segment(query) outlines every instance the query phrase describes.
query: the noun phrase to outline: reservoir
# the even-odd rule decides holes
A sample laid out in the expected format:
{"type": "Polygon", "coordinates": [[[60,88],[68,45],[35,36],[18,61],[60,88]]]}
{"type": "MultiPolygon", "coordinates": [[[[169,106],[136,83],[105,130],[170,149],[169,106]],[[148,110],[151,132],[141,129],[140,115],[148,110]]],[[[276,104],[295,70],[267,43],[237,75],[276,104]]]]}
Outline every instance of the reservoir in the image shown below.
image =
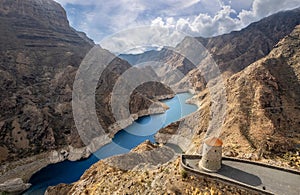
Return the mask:
{"type": "Polygon", "coordinates": [[[101,159],[120,154],[128,153],[131,150],[146,140],[150,140],[151,142],[155,142],[154,136],[158,130],[197,110],[197,106],[189,104],[186,104],[186,100],[192,97],[192,94],[188,93],[179,93],[174,98],[162,101],[170,108],[165,113],[152,115],[141,117],[138,119],[131,125],[117,133],[113,138],[112,142],[102,147],[88,158],[80,161],[66,161],[55,164],[49,165],[33,175],[29,182],[33,185],[23,194],[30,195],[43,195],[48,186],[53,186],[62,183],[72,183],[78,180],[84,172],[87,169],[92,165],[101,159]]]}

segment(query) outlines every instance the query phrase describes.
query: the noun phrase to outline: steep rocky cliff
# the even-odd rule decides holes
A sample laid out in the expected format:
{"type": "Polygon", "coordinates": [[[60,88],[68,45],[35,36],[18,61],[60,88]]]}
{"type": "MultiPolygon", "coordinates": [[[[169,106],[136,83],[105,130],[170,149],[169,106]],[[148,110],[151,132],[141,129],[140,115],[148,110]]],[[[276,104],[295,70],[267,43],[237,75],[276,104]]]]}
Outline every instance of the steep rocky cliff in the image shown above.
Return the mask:
{"type": "MultiPolygon", "coordinates": [[[[75,149],[84,146],[75,126],[72,111],[72,90],[75,77],[78,68],[85,56],[94,45],[93,41],[80,32],[75,31],[69,24],[64,10],[59,4],[52,0],[0,0],[0,131],[0,149],[1,175],[0,179],[1,183],[11,178],[22,176],[25,180],[36,171],[49,163],[63,160],[67,157],[73,160],[89,155],[87,151],[75,149]],[[62,156],[59,151],[52,154],[51,150],[60,150],[62,149],[75,152],[77,156],[62,156]],[[8,172],[15,168],[22,171],[8,172]],[[25,167],[31,163],[30,169],[25,167]]],[[[98,120],[111,137],[119,130],[116,126],[111,133],[108,127],[116,122],[111,112],[110,103],[111,92],[118,77],[132,66],[126,61],[116,58],[108,64],[99,81],[96,93],[98,120]]],[[[150,105],[157,105],[159,112],[168,109],[156,101],[157,99],[174,96],[173,92],[163,85],[156,83],[145,83],[133,92],[130,101],[130,112],[136,116],[149,114],[147,110],[150,105]]]]}
{"type": "MultiPolygon", "coordinates": [[[[284,158],[286,153],[299,153],[300,127],[300,90],[300,26],[298,25],[278,43],[274,45],[269,54],[250,65],[241,71],[229,77],[224,81],[227,93],[227,107],[225,119],[222,125],[221,137],[224,143],[224,155],[236,156],[253,160],[260,160],[264,162],[281,166],[291,166],[296,169],[298,167],[284,158]]],[[[104,193],[108,194],[113,191],[123,193],[162,193],[187,194],[203,192],[218,193],[236,193],[247,194],[248,192],[226,186],[217,182],[191,176],[178,172],[180,169],[176,160],[157,167],[151,167],[151,158],[147,165],[142,165],[142,170],[128,170],[117,167],[127,163],[121,160],[128,159],[132,162],[139,163],[140,158],[131,158],[138,152],[143,156],[150,151],[139,151],[139,148],[150,148],[151,151],[155,151],[157,147],[143,145],[126,155],[114,157],[99,162],[86,171],[79,181],[68,186],[62,185],[48,189],[48,194],[60,194],[61,192],[70,194],[91,193],[104,193]]],[[[201,144],[206,132],[210,118],[211,95],[209,89],[205,89],[196,94],[190,101],[198,104],[201,109],[178,122],[174,123],[159,131],[155,138],[161,143],[168,142],[176,143],[188,153],[199,153],[201,144]],[[191,142],[183,143],[176,135],[189,138],[191,142]]]]}
{"type": "MultiPolygon", "coordinates": [[[[251,24],[240,31],[234,31],[230,33],[210,38],[196,37],[197,38],[186,37],[175,49],[165,48],[159,51],[149,51],[142,54],[132,55],[121,55],[120,57],[127,60],[132,64],[147,64],[147,62],[153,66],[153,63],[158,62],[160,63],[156,66],[156,71],[160,73],[161,76],[168,75],[164,80],[166,83],[175,84],[169,78],[172,74],[175,68],[187,77],[182,79],[181,84],[199,91],[203,90],[208,81],[205,81],[203,73],[194,68],[199,64],[194,64],[179,53],[173,52],[180,48],[188,48],[192,41],[199,41],[206,49],[214,60],[223,76],[227,78],[233,74],[239,72],[252,63],[267,55],[278,42],[280,40],[291,32],[300,22],[300,8],[298,8],[293,10],[281,12],[270,16],[259,21],[251,24]],[[161,64],[166,64],[173,68],[167,69],[161,64]]],[[[195,55],[201,55],[201,51],[194,50],[195,55]]]]}
{"type": "Polygon", "coordinates": [[[6,155],[1,155],[1,162],[6,161],[11,161],[56,148],[57,146],[69,144],[80,144],[75,131],[72,130],[72,120],[71,113],[67,109],[71,100],[72,88],[72,83],[78,66],[85,55],[93,45],[80,37],[75,30],[69,26],[64,9],[58,4],[53,1],[33,1],[29,0],[23,1],[14,1],[2,0],[0,3],[0,18],[1,22],[0,35],[1,42],[0,51],[1,55],[0,60],[0,76],[1,89],[0,87],[1,101],[0,106],[1,150],[6,151],[6,155]],[[63,115],[64,110],[59,109],[63,104],[66,107],[65,112],[69,112],[69,115],[63,115]]]}
{"type": "MultiPolygon", "coordinates": [[[[230,149],[235,155],[240,154],[240,157],[244,157],[258,159],[262,157],[267,158],[276,155],[281,156],[287,152],[295,153],[299,145],[300,128],[299,121],[299,108],[300,104],[299,99],[299,55],[300,51],[299,39],[300,35],[299,26],[297,26],[292,33],[281,40],[267,56],[250,65],[242,71],[233,75],[225,81],[227,96],[227,108],[222,128],[221,136],[224,142],[225,150],[230,149]]],[[[191,101],[197,103],[202,109],[181,121],[191,126],[193,136],[188,136],[194,140],[187,151],[190,153],[196,153],[200,152],[200,147],[208,126],[210,113],[211,98],[209,89],[206,89],[197,94],[191,101]]],[[[179,126],[179,123],[174,123],[160,131],[156,136],[157,140],[162,143],[165,140],[171,141],[173,134],[184,134],[185,125],[179,126]]]]}
{"type": "Polygon", "coordinates": [[[224,136],[232,134],[237,130],[242,136],[248,140],[251,145],[261,153],[270,153],[283,152],[294,150],[299,143],[300,133],[300,66],[300,26],[297,26],[293,32],[280,41],[266,57],[252,64],[243,71],[231,77],[228,81],[227,87],[228,93],[228,100],[229,106],[227,118],[224,127],[226,132],[224,136]]]}

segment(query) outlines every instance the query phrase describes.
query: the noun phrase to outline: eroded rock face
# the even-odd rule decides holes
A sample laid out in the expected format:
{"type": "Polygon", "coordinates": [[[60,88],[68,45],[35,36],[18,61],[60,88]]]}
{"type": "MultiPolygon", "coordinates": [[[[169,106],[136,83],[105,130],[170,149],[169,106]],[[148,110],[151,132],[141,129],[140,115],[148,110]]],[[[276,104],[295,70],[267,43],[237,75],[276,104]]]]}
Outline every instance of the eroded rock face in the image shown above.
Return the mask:
{"type": "MultiPolygon", "coordinates": [[[[87,53],[94,47],[94,43],[82,33],[76,31],[70,27],[64,9],[57,3],[51,0],[18,0],[14,1],[4,0],[0,2],[0,90],[0,157],[1,163],[14,161],[30,156],[64,148],[66,152],[72,154],[68,159],[78,159],[89,156],[85,146],[79,136],[74,122],[71,105],[73,84],[79,66],[87,53]]],[[[116,79],[132,66],[124,60],[117,58],[110,62],[100,78],[96,92],[97,110],[99,121],[111,138],[121,127],[108,128],[116,122],[110,107],[111,95],[116,79]]],[[[148,107],[156,104],[156,112],[164,112],[167,108],[157,102],[158,97],[173,97],[174,94],[171,89],[156,83],[146,83],[133,92],[130,101],[130,114],[134,114],[134,119],[142,115],[150,114],[148,107]]],[[[58,156],[55,162],[67,158],[58,156]]],[[[133,120],[128,120],[125,125],[129,125],[133,120]]],[[[98,48],[100,52],[105,50],[98,48]]],[[[130,116],[122,116],[125,118],[130,116]]]]}
{"type": "Polygon", "coordinates": [[[27,189],[32,185],[27,183],[26,182],[25,184],[21,178],[17,178],[15,179],[7,180],[7,181],[1,184],[0,185],[0,192],[7,192],[12,194],[16,194],[21,192],[27,189]]]}
{"type": "MultiPolygon", "coordinates": [[[[299,65],[300,41],[299,26],[297,26],[292,33],[283,38],[266,57],[259,60],[240,72],[229,78],[225,83],[227,94],[227,108],[226,113],[222,127],[222,132],[221,136],[225,144],[225,152],[231,150],[240,154],[247,153],[254,153],[260,158],[265,155],[272,154],[281,154],[295,149],[299,141],[300,133],[299,125],[300,117],[299,108],[300,104],[299,100],[300,94],[299,65]]],[[[192,101],[197,102],[201,109],[181,121],[181,125],[174,123],[163,129],[156,135],[156,139],[160,142],[164,143],[164,141],[181,144],[183,143],[176,140],[176,135],[192,138],[192,144],[187,147],[188,153],[199,153],[202,140],[205,136],[208,127],[210,107],[210,91],[207,89],[195,95],[192,101]],[[192,135],[186,136],[186,131],[190,131],[192,135]]]]}
{"type": "MultiPolygon", "coordinates": [[[[249,51],[229,59],[224,55],[234,66],[224,65],[224,68],[231,72],[224,78],[228,78],[224,82],[227,92],[227,107],[225,119],[222,125],[222,132],[221,137],[224,142],[224,153],[229,156],[236,156],[253,160],[259,160],[263,155],[274,154],[292,149],[299,143],[300,133],[300,115],[299,111],[300,101],[300,68],[300,25],[295,28],[288,24],[279,31],[275,31],[276,38],[271,41],[267,38],[267,45],[274,47],[265,50],[261,48],[261,44],[257,45],[257,50],[262,52],[263,59],[257,60],[255,49],[249,51]],[[242,60],[245,55],[245,63],[240,67],[235,65],[242,60]],[[284,38],[276,45],[280,37],[284,38]],[[241,72],[233,74],[236,70],[241,72]]],[[[127,154],[114,157],[99,162],[86,171],[79,181],[64,188],[60,186],[48,189],[50,194],[67,189],[70,194],[90,193],[107,193],[117,190],[121,192],[135,192],[148,193],[152,190],[167,192],[169,183],[173,186],[182,186],[182,182],[180,182],[175,171],[180,169],[174,162],[165,164],[155,170],[164,170],[160,172],[144,170],[137,172],[118,169],[117,164],[132,169],[131,163],[144,162],[142,157],[158,149],[145,143],[127,154]],[[133,182],[131,178],[138,178],[139,180],[133,182]],[[169,171],[173,174],[170,178],[169,171]],[[106,179],[103,175],[109,175],[106,179]],[[112,166],[105,163],[110,162],[112,166]]],[[[201,144],[206,132],[210,118],[211,96],[209,89],[204,88],[201,92],[197,92],[190,102],[198,105],[200,109],[187,117],[160,130],[155,139],[161,143],[170,142],[180,145],[188,153],[199,153],[201,144]],[[180,137],[189,140],[186,145],[180,137]]],[[[287,21],[294,21],[295,13],[299,18],[299,9],[289,12],[285,12],[263,20],[263,24],[270,21],[269,28],[264,32],[259,33],[259,23],[250,25],[250,29],[261,35],[265,33],[271,36],[272,28],[287,21]],[[285,18],[287,13],[291,14],[289,19],[282,21],[281,17],[285,18]]],[[[221,41],[229,44],[230,40],[221,40],[224,38],[233,37],[233,35],[226,35],[215,38],[221,44],[219,48],[215,47],[216,52],[227,51],[221,41]]],[[[185,186],[173,191],[190,194],[188,190],[184,192],[179,190],[191,188],[185,186]]],[[[215,43],[212,38],[204,40],[206,44],[215,43]]],[[[239,50],[232,48],[228,50],[238,54],[239,50]]],[[[232,34],[246,33],[247,29],[232,34]]],[[[222,187],[222,193],[226,193],[227,187],[222,187]]],[[[193,179],[187,179],[191,184],[193,179]]],[[[220,61],[226,58],[220,57],[220,61]]],[[[240,192],[244,195],[248,192],[240,192]]],[[[250,45],[254,48],[256,44],[250,45]]],[[[206,185],[202,182],[200,186],[206,185]]],[[[251,31],[248,31],[250,37],[251,31]]]]}
{"type": "Polygon", "coordinates": [[[239,106],[231,107],[228,111],[228,119],[225,125],[226,129],[233,129],[237,128],[240,132],[255,148],[270,152],[284,152],[295,148],[300,136],[300,108],[299,110],[300,102],[300,68],[299,64],[300,58],[300,26],[297,26],[293,32],[280,41],[270,53],[264,58],[254,63],[243,71],[231,77],[228,82],[228,100],[229,104],[234,104],[239,106]]]}
{"type": "MultiPolygon", "coordinates": [[[[149,51],[142,54],[134,55],[121,55],[120,57],[125,59],[134,64],[139,64],[144,65],[148,63],[157,69],[155,70],[161,74],[163,81],[169,84],[176,85],[173,87],[179,90],[181,89],[192,89],[197,91],[201,91],[205,89],[208,82],[207,75],[200,69],[195,68],[200,64],[194,64],[179,53],[173,51],[181,51],[181,48],[190,48],[191,42],[199,41],[211,56],[211,60],[215,62],[221,73],[225,80],[226,79],[245,68],[256,61],[266,56],[279,41],[287,35],[291,33],[295,27],[300,24],[300,8],[294,10],[277,13],[252,24],[240,31],[236,31],[226,34],[214,37],[207,38],[199,37],[195,38],[187,37],[173,49],[164,48],[160,51],[149,51]],[[178,71],[186,77],[178,79],[174,75],[174,71],[178,71]],[[152,64],[158,63],[157,66],[152,64]]],[[[201,56],[204,52],[196,50],[189,52],[195,53],[190,56],[201,56]]],[[[205,57],[202,61],[205,65],[205,63],[205,57]]]]}
{"type": "Polygon", "coordinates": [[[64,9],[57,3],[51,0],[28,0],[24,1],[20,0],[13,1],[3,0],[1,3],[0,7],[1,15],[10,16],[14,17],[19,16],[34,18],[39,19],[40,22],[46,26],[66,28],[69,28],[69,24],[67,20],[66,19],[66,13],[64,9]]]}
{"type": "Polygon", "coordinates": [[[0,93],[1,99],[0,103],[1,139],[0,147],[8,151],[6,158],[3,157],[1,162],[6,161],[13,161],[45,151],[54,149],[61,146],[70,144],[76,146],[82,145],[73,125],[70,105],[73,80],[75,76],[77,68],[85,55],[93,45],[85,39],[81,38],[75,30],[70,27],[64,9],[56,2],[49,0],[33,1],[29,0],[21,1],[11,1],[5,0],[0,2],[0,17],[1,25],[0,36],[1,42],[0,51],[1,55],[0,60],[0,93]]]}

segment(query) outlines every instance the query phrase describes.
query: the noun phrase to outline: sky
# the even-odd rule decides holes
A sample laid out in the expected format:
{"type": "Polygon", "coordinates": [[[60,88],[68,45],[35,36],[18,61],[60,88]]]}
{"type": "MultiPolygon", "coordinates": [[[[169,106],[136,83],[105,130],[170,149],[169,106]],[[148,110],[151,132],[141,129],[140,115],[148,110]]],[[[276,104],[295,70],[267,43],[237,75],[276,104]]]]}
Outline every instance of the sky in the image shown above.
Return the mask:
{"type": "MultiPolygon", "coordinates": [[[[171,29],[174,31],[179,31],[191,36],[196,36],[209,37],[231,32],[234,30],[239,30],[254,22],[279,11],[292,9],[300,6],[300,0],[151,0],[65,0],[56,0],[64,7],[67,13],[71,26],[80,31],[84,32],[97,43],[101,43],[108,38],[128,29],[143,27],[149,27],[153,26],[162,28],[171,29]]],[[[143,34],[147,33],[145,30],[143,34]]]]}

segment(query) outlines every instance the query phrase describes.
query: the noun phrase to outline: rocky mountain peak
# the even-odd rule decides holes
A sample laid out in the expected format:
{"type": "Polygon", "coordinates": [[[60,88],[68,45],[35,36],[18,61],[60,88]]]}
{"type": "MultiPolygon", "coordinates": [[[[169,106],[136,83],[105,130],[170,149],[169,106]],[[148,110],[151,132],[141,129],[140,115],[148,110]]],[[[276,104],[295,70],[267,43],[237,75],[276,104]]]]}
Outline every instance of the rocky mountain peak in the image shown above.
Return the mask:
{"type": "Polygon", "coordinates": [[[240,31],[234,31],[227,34],[209,38],[198,37],[197,40],[201,42],[206,49],[211,53],[213,58],[216,62],[222,72],[228,72],[231,74],[239,72],[252,63],[265,56],[272,50],[273,46],[277,44],[280,40],[293,31],[295,27],[300,24],[300,8],[297,9],[280,12],[253,23],[240,31]]]}
{"type": "MultiPolygon", "coordinates": [[[[83,148],[89,143],[83,143],[75,126],[72,110],[72,90],[74,81],[78,68],[88,52],[94,47],[94,43],[83,33],[79,33],[69,25],[64,9],[57,2],[50,0],[0,0],[0,133],[0,165],[20,160],[20,167],[25,161],[20,159],[28,158],[30,162],[39,164],[41,162],[33,160],[37,154],[48,153],[52,150],[59,150],[67,147],[68,152],[72,150],[68,146],[72,148],[83,148]]],[[[129,63],[116,57],[111,62],[107,64],[99,79],[99,86],[96,91],[97,111],[99,122],[105,130],[111,137],[122,128],[116,123],[110,104],[112,90],[118,79],[123,73],[131,67],[129,63]]],[[[174,93],[170,89],[155,83],[146,84],[136,89],[130,97],[130,116],[124,116],[124,127],[140,116],[163,112],[167,109],[158,101],[159,97],[173,97],[174,93]],[[147,109],[155,103],[155,109],[149,110],[147,109]]],[[[0,183],[8,179],[7,175],[2,174],[3,170],[0,166],[0,183]]],[[[26,169],[25,175],[29,175],[41,168],[31,167],[35,170],[26,169]]],[[[99,47],[98,52],[113,55],[99,47]]],[[[41,163],[47,166],[47,160],[41,163]]],[[[65,160],[59,157],[58,161],[65,160]]],[[[11,174],[9,177],[14,178],[11,174]]]]}
{"type": "Polygon", "coordinates": [[[36,20],[38,20],[46,26],[50,26],[53,28],[65,28],[69,26],[69,23],[67,19],[66,13],[62,6],[56,2],[52,0],[0,0],[0,16],[13,17],[17,17],[30,18],[36,20]]]}

